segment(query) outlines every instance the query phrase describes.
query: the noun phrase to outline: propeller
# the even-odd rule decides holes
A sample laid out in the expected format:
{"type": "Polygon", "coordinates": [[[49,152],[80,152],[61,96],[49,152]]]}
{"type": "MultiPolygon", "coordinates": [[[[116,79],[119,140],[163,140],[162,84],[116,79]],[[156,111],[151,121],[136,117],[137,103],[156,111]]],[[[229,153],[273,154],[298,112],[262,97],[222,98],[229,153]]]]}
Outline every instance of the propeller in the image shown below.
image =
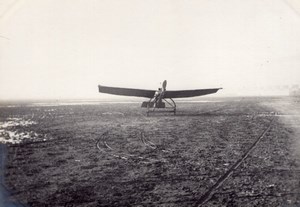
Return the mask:
{"type": "Polygon", "coordinates": [[[168,81],[164,80],[162,86],[162,90],[165,91],[166,91],[167,82],[168,81]]]}

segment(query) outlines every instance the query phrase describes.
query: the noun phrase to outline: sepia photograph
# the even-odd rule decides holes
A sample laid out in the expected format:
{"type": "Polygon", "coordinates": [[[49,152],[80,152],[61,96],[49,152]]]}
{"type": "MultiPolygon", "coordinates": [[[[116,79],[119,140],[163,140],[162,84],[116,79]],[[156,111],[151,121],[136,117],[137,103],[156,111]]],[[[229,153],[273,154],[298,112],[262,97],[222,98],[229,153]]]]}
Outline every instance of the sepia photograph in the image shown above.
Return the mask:
{"type": "Polygon", "coordinates": [[[0,5],[0,207],[203,207],[300,207],[300,0],[82,0],[1,0],[0,5]]]}

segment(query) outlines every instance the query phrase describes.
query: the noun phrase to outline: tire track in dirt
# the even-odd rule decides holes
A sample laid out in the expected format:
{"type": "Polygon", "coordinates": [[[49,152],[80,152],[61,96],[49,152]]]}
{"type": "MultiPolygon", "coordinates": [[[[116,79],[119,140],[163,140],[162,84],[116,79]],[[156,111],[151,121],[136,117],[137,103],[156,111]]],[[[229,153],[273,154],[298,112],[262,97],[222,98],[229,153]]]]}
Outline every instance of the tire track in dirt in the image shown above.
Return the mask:
{"type": "Polygon", "coordinates": [[[144,132],[141,132],[140,141],[141,139],[141,141],[145,146],[155,150],[156,148],[157,150],[157,145],[150,141],[146,138],[145,139],[144,132]]]}
{"type": "MultiPolygon", "coordinates": [[[[113,156],[114,157],[119,158],[124,160],[128,160],[130,158],[135,159],[146,160],[150,162],[158,162],[163,161],[165,160],[155,159],[149,158],[132,154],[116,152],[116,150],[108,144],[107,139],[107,137],[109,133],[109,131],[107,131],[103,133],[97,141],[96,144],[96,148],[101,152],[109,154],[113,156]]],[[[156,150],[158,149],[157,145],[152,142],[146,138],[145,139],[144,133],[143,131],[139,133],[141,134],[140,138],[140,141],[147,147],[153,149],[151,150],[156,150]]],[[[166,150],[160,150],[164,152],[165,151],[167,152],[167,150],[166,150]]]]}
{"type": "Polygon", "coordinates": [[[230,177],[234,170],[238,168],[241,164],[249,155],[255,148],[272,126],[274,121],[274,117],[273,117],[268,126],[256,140],[242,156],[242,157],[233,164],[231,168],[227,171],[217,180],[215,184],[208,189],[199,199],[197,202],[195,202],[194,206],[201,206],[203,205],[210,200],[216,190],[230,177]]]}
{"type": "Polygon", "coordinates": [[[103,133],[97,141],[96,143],[96,147],[97,147],[99,151],[112,155],[114,157],[115,157],[126,160],[129,159],[127,158],[134,155],[126,154],[122,154],[124,153],[120,154],[120,153],[118,154],[113,151],[115,151],[112,147],[108,145],[106,140],[105,138],[107,137],[108,133],[108,131],[107,131],[103,133]],[[99,145],[102,143],[102,146],[99,145]]]}
{"type": "MultiPolygon", "coordinates": [[[[149,140],[150,139],[145,136],[145,131],[141,131],[141,134],[140,139],[143,144],[147,147],[152,149],[153,150],[160,151],[164,153],[169,153],[172,151],[169,149],[170,148],[165,146],[159,145],[158,145],[149,140]]],[[[165,133],[164,136],[166,135],[165,133]]]]}

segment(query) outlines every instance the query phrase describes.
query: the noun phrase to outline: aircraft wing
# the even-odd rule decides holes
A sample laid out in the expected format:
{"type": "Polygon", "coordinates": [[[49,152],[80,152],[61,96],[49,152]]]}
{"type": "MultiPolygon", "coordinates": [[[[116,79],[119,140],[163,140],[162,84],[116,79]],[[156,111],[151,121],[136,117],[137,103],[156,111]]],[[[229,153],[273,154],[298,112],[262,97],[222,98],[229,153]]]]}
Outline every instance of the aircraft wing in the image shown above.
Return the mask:
{"type": "Polygon", "coordinates": [[[209,94],[216,93],[219,89],[223,89],[221,88],[215,88],[211,89],[205,89],[189,90],[171,91],[165,91],[164,98],[185,98],[190,97],[201,96],[209,94]]]}
{"type": "Polygon", "coordinates": [[[129,96],[144,97],[149,98],[153,98],[155,93],[155,91],[153,90],[133,89],[131,88],[124,88],[114,87],[110,87],[99,85],[98,84],[99,92],[104,93],[118,95],[129,96]]]}

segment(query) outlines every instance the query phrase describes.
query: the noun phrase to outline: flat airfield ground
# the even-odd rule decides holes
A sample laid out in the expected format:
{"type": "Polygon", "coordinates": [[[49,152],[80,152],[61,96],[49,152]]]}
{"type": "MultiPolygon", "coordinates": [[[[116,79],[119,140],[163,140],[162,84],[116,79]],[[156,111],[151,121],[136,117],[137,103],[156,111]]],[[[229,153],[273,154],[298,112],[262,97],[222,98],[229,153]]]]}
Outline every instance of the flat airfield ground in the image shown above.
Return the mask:
{"type": "Polygon", "coordinates": [[[234,98],[212,99],[208,102],[178,102],[178,114],[152,114],[148,118],[138,103],[101,103],[78,105],[18,105],[8,107],[4,103],[0,108],[0,134],[3,140],[27,138],[18,144],[3,144],[1,150],[6,152],[6,167],[4,171],[4,187],[10,191],[10,201],[16,204],[32,206],[300,206],[300,137],[299,133],[300,119],[300,100],[290,97],[256,98],[234,98]]]}

